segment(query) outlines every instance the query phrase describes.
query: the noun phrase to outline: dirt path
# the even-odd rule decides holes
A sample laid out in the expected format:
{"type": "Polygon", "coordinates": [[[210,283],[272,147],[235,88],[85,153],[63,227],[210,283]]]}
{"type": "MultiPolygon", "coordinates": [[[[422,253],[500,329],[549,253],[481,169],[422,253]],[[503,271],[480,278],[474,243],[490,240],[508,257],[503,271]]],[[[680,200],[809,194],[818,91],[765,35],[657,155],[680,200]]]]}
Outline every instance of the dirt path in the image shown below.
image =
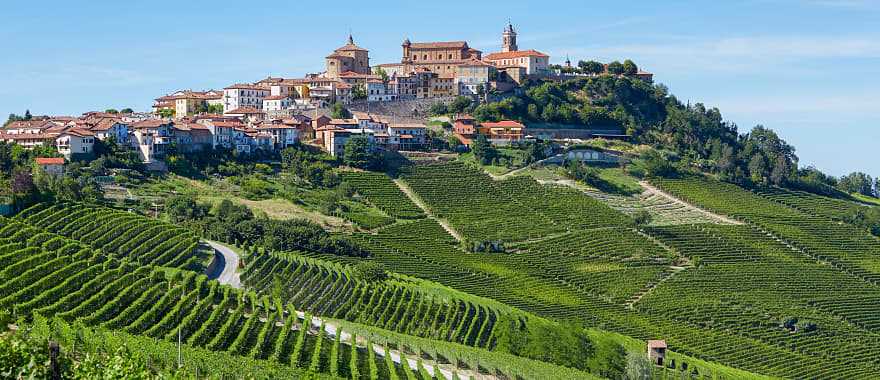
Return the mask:
{"type": "Polygon", "coordinates": [[[463,237],[445,220],[439,218],[434,215],[426,204],[406,183],[399,179],[395,179],[394,182],[407,196],[413,203],[421,209],[429,218],[438,222],[456,241],[461,242],[463,237]]]}
{"type": "MultiPolygon", "coordinates": [[[[426,360],[422,359],[422,365],[429,374],[437,378],[435,374],[438,370],[442,376],[447,379],[453,378],[453,373],[457,374],[459,378],[485,380],[498,380],[497,376],[477,373],[471,370],[456,369],[452,364],[443,365],[439,364],[432,360],[426,360]]],[[[314,329],[320,329],[322,325],[327,334],[330,338],[334,338],[340,329],[333,321],[327,321],[317,317],[312,317],[310,322],[311,326],[307,331],[311,332],[314,329]]],[[[398,365],[402,365],[402,356],[399,350],[390,349],[386,350],[384,346],[374,343],[373,342],[371,350],[380,356],[384,357],[389,354],[392,361],[398,365]]],[[[352,345],[352,335],[343,330],[340,335],[340,342],[343,344],[352,345]]],[[[418,371],[418,360],[408,357],[405,364],[413,371],[418,371]]],[[[360,347],[366,348],[368,343],[367,338],[362,336],[357,336],[354,344],[360,347]]],[[[297,311],[298,318],[305,318],[305,312],[297,311]]]]}
{"type": "Polygon", "coordinates": [[[743,223],[739,221],[720,215],[708,211],[686,202],[653,186],[646,181],[640,181],[639,184],[646,189],[646,193],[652,193],[661,197],[665,198],[670,201],[692,209],[701,213],[709,218],[723,223],[735,225],[742,225],[743,223]]]}

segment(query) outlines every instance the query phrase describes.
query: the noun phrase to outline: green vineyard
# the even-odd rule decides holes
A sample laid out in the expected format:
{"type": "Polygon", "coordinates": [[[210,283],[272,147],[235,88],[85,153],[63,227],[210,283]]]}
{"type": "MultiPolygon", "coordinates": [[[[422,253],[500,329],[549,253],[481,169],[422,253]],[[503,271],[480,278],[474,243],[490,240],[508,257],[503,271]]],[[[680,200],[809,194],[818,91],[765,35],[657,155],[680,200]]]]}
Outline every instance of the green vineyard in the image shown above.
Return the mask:
{"type": "MultiPolygon", "coordinates": [[[[463,336],[444,344],[362,325],[316,318],[294,309],[282,299],[245,292],[222,286],[193,271],[180,271],[136,263],[131,256],[115,249],[106,254],[99,247],[112,246],[114,239],[103,238],[101,244],[89,245],[38,227],[59,229],[46,222],[46,215],[70,209],[73,221],[85,217],[87,206],[65,205],[33,208],[16,219],[0,218],[0,246],[4,283],[0,290],[0,305],[18,315],[34,315],[53,318],[52,325],[60,329],[73,323],[100,329],[120,339],[136,342],[152,339],[172,342],[179,339],[186,343],[188,358],[199,358],[210,352],[224,352],[247,360],[233,360],[259,371],[294,374],[296,370],[335,377],[362,379],[421,379],[445,377],[442,373],[467,375],[480,373],[509,377],[541,378],[560,371],[574,378],[591,378],[586,374],[508,355],[474,351],[487,344],[492,329],[487,328],[489,317],[478,318],[467,312],[453,315],[460,320],[468,319],[470,328],[480,319],[480,330],[453,330],[463,336]],[[394,348],[398,359],[409,356],[408,360],[392,360],[388,346],[394,348]],[[474,348],[458,345],[456,341],[469,342],[474,348]]],[[[197,373],[242,374],[234,369],[206,368],[195,359],[189,370],[197,373]]],[[[107,221],[124,214],[98,208],[90,211],[104,213],[107,221]]],[[[149,263],[188,262],[182,260],[153,260],[149,263]]],[[[149,341],[150,348],[168,344],[149,341]]],[[[471,312],[486,312],[486,308],[474,307],[471,312]]],[[[448,310],[435,313],[446,317],[448,310]]],[[[396,290],[385,294],[397,296],[396,290]]]]}

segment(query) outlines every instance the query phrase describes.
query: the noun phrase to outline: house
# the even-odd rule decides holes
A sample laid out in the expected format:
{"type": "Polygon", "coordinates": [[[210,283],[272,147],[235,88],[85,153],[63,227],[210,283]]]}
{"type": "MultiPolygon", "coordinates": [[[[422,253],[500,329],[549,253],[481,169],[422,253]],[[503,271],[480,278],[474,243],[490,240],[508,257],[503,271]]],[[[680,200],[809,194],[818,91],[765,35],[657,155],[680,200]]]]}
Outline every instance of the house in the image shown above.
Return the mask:
{"type": "Polygon", "coordinates": [[[242,84],[235,84],[224,88],[223,96],[223,113],[227,114],[234,110],[242,108],[255,109],[261,110],[263,107],[263,99],[270,95],[271,89],[264,85],[242,84]]]}
{"type": "Polygon", "coordinates": [[[213,137],[209,129],[205,126],[196,122],[188,120],[182,120],[174,123],[172,127],[174,131],[173,136],[178,149],[183,152],[193,152],[200,151],[212,147],[213,143],[213,137]]]}
{"type": "Polygon", "coordinates": [[[21,146],[26,149],[32,149],[38,146],[46,146],[54,144],[55,139],[58,135],[55,133],[14,133],[4,132],[0,134],[0,140],[9,143],[14,143],[21,146]]]}
{"type": "Polygon", "coordinates": [[[204,117],[202,118],[197,118],[196,123],[203,125],[208,129],[212,137],[212,141],[211,144],[212,148],[222,147],[223,148],[232,148],[234,145],[234,137],[236,129],[242,129],[246,126],[240,119],[229,117],[204,117]]]}
{"type": "Polygon", "coordinates": [[[431,78],[430,87],[430,92],[429,97],[450,97],[458,94],[458,89],[455,83],[455,73],[447,73],[445,74],[441,74],[431,78]]]}
{"type": "Polygon", "coordinates": [[[119,144],[128,144],[129,134],[129,124],[122,121],[121,119],[112,117],[103,117],[99,118],[86,116],[86,120],[91,122],[90,124],[89,130],[94,133],[96,138],[102,141],[112,138],[119,144]]]}
{"type": "Polygon", "coordinates": [[[427,141],[427,127],[422,124],[388,124],[387,131],[388,136],[394,138],[398,145],[392,150],[402,150],[406,151],[411,150],[420,150],[425,148],[427,141]]]}
{"type": "Polygon", "coordinates": [[[459,95],[472,96],[480,95],[488,90],[488,84],[490,80],[491,73],[496,70],[494,66],[481,60],[472,59],[458,65],[455,77],[455,82],[457,89],[459,95]]]}
{"type": "Polygon", "coordinates": [[[285,110],[291,107],[293,100],[289,95],[272,95],[263,99],[263,111],[266,113],[285,110]]]}
{"type": "Polygon", "coordinates": [[[173,111],[174,116],[180,118],[198,113],[200,109],[204,109],[211,105],[223,104],[223,92],[212,90],[204,91],[180,90],[165,96],[155,99],[153,106],[153,112],[157,114],[165,110],[169,110],[173,111]]]}
{"type": "Polygon", "coordinates": [[[375,146],[375,140],[374,131],[367,129],[357,129],[359,128],[348,129],[342,128],[332,124],[329,124],[320,128],[316,131],[319,135],[318,138],[324,150],[328,152],[331,156],[338,157],[343,155],[346,142],[352,137],[361,135],[367,137],[370,146],[375,146]]]}
{"type": "Polygon", "coordinates": [[[647,351],[648,359],[654,364],[659,366],[663,366],[667,347],[665,340],[648,340],[647,345],[647,351]]]}
{"type": "Polygon", "coordinates": [[[69,160],[77,156],[90,155],[93,153],[93,149],[95,138],[95,134],[87,130],[79,128],[73,128],[59,133],[55,139],[55,145],[59,153],[69,160]]]}
{"type": "Polygon", "coordinates": [[[174,142],[173,129],[174,122],[166,119],[153,119],[139,122],[132,124],[132,132],[131,145],[138,153],[142,161],[146,163],[151,163],[164,156],[167,151],[169,146],[174,142]]]}
{"type": "Polygon", "coordinates": [[[64,173],[65,158],[53,158],[39,157],[35,159],[36,165],[40,167],[45,172],[56,177],[61,177],[64,173]]]}
{"type": "Polygon", "coordinates": [[[254,125],[256,131],[265,133],[272,137],[270,147],[276,150],[281,150],[290,146],[297,145],[304,131],[303,124],[311,128],[310,123],[302,123],[295,119],[285,119],[277,120],[267,121],[254,125]]]}
{"type": "Polygon", "coordinates": [[[507,120],[496,122],[485,122],[480,124],[477,128],[477,132],[486,136],[487,139],[494,144],[499,145],[507,145],[513,142],[521,141],[524,137],[525,126],[519,122],[507,120]]]}
{"type": "Polygon", "coordinates": [[[246,122],[252,122],[261,121],[265,118],[266,114],[263,110],[251,107],[241,107],[234,109],[230,110],[224,113],[224,116],[241,119],[246,122]]]}
{"type": "Polygon", "coordinates": [[[475,136],[477,124],[475,119],[469,115],[459,115],[454,118],[453,131],[454,136],[465,146],[470,146],[475,136]]]}

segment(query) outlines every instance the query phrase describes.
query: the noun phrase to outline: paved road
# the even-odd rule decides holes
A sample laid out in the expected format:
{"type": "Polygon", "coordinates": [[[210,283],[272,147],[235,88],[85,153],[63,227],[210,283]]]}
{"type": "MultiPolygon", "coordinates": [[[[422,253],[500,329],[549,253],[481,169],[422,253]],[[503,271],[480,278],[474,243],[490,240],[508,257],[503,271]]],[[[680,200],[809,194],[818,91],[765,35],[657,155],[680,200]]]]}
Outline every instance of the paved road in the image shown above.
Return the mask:
{"type": "Polygon", "coordinates": [[[207,241],[207,242],[215,251],[215,255],[218,262],[218,267],[214,274],[210,278],[215,279],[222,284],[228,285],[237,288],[241,288],[240,274],[237,271],[240,261],[238,254],[230,248],[217,242],[207,241]]]}

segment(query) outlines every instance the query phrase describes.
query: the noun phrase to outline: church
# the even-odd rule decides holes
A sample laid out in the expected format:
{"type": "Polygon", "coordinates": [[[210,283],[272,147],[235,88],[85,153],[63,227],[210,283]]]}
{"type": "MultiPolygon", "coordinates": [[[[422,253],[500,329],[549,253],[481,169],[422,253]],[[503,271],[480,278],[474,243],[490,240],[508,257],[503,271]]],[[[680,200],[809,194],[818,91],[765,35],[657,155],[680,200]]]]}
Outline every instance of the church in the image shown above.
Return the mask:
{"type": "Polygon", "coordinates": [[[326,57],[326,77],[335,79],[340,77],[341,73],[352,72],[360,74],[371,74],[371,68],[369,62],[369,51],[356,45],[351,34],[349,35],[347,44],[337,49],[331,54],[326,57]]]}

